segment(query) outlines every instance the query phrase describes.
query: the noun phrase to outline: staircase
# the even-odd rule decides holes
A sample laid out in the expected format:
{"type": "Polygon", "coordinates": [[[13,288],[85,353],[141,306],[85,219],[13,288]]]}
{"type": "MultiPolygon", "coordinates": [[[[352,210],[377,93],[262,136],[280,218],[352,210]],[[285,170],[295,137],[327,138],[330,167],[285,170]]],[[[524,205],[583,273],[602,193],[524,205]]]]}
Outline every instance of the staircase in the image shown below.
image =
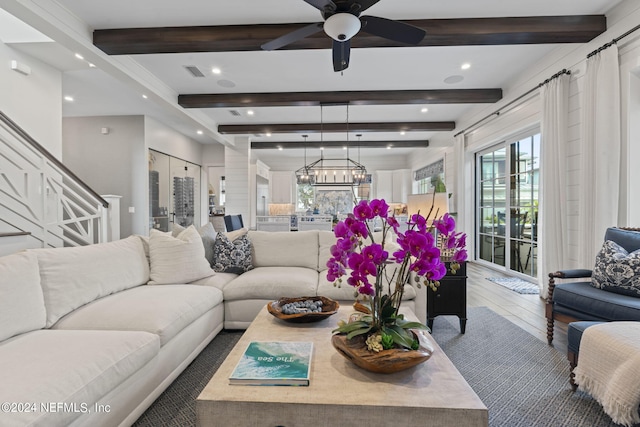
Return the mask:
{"type": "Polygon", "coordinates": [[[107,241],[109,233],[109,203],[84,183],[0,110],[0,255],[14,252],[23,249],[37,247],[79,246],[107,241]]]}

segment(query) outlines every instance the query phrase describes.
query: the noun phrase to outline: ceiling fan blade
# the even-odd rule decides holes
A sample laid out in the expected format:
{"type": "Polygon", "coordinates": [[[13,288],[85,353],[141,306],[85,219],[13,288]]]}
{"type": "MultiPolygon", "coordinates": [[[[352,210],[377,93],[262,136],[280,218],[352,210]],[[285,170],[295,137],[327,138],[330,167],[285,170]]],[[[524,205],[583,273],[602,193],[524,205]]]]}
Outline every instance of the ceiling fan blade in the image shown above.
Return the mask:
{"type": "Polygon", "coordinates": [[[339,72],[344,70],[349,67],[350,51],[350,40],[344,41],[346,42],[341,42],[334,40],[332,50],[334,71],[339,72]]]}
{"type": "Polygon", "coordinates": [[[398,21],[391,20],[384,18],[372,16],[364,16],[360,18],[362,24],[361,31],[395,41],[408,44],[418,44],[424,37],[426,33],[423,29],[398,21]]]}
{"type": "Polygon", "coordinates": [[[269,51],[278,49],[282,47],[290,44],[314,34],[322,31],[323,27],[323,23],[314,23],[298,29],[261,45],[261,49],[269,51]]]}
{"type": "Polygon", "coordinates": [[[354,2],[359,5],[359,8],[358,13],[360,13],[368,9],[380,1],[381,0],[358,0],[354,2]]]}
{"type": "Polygon", "coordinates": [[[335,10],[337,6],[335,4],[332,0],[303,0],[307,3],[316,8],[322,12],[326,10],[335,10]]]}

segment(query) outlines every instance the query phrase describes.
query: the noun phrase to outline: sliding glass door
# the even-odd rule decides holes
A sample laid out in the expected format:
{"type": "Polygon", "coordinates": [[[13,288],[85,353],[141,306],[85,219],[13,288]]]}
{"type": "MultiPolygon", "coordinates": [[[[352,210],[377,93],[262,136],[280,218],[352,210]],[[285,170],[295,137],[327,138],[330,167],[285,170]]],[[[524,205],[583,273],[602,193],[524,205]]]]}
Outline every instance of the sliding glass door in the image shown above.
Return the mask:
{"type": "Polygon", "coordinates": [[[476,258],[503,268],[508,271],[514,271],[535,277],[537,273],[537,230],[540,134],[536,133],[513,141],[506,141],[482,152],[478,153],[476,167],[477,172],[476,213],[476,258]]]}

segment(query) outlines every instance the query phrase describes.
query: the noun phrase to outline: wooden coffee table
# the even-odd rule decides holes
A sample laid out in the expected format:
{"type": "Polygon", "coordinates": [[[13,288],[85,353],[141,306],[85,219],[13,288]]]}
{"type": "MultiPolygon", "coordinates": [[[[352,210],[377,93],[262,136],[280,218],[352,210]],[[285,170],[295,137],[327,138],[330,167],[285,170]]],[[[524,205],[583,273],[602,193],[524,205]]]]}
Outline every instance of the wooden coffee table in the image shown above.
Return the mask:
{"type": "Polygon", "coordinates": [[[255,319],[197,399],[197,426],[204,426],[380,426],[406,426],[410,425],[488,427],[488,410],[441,349],[431,337],[435,350],[431,358],[423,364],[395,374],[375,374],[362,370],[336,352],[330,341],[331,333],[340,318],[346,320],[353,309],[349,307],[341,307],[338,313],[320,322],[303,324],[286,323],[270,315],[265,308],[255,319]],[[314,345],[310,383],[309,387],[232,386],[228,384],[228,377],[250,341],[313,341],[314,345]]]}

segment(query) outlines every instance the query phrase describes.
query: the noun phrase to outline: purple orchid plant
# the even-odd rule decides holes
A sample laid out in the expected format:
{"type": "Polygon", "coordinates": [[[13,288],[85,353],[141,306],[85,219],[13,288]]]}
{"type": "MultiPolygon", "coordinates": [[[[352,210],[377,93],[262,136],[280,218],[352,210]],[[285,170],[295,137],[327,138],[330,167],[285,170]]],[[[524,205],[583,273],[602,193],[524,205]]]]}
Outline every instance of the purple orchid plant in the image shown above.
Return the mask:
{"type": "Polygon", "coordinates": [[[347,323],[341,322],[334,332],[347,334],[348,339],[361,335],[368,336],[367,343],[370,350],[377,351],[398,346],[402,348],[417,348],[418,343],[409,329],[428,329],[420,323],[407,321],[399,311],[405,287],[412,277],[418,287],[423,283],[435,291],[439,285],[439,281],[447,272],[435,235],[436,231],[441,235],[441,247],[451,254],[449,258],[452,273],[456,272],[460,263],[467,259],[466,244],[466,233],[455,233],[455,220],[448,213],[430,223],[431,211],[424,217],[419,212],[409,217],[408,228],[405,232],[400,231],[400,225],[394,216],[389,215],[389,206],[382,198],[369,201],[360,201],[346,219],[337,223],[333,231],[338,240],[331,248],[331,257],[327,263],[327,279],[339,287],[344,276],[348,276],[346,283],[355,289],[355,295],[369,301],[369,312],[356,321],[347,323]],[[377,242],[368,223],[379,217],[383,221],[382,231],[377,242]],[[394,250],[391,254],[385,249],[394,245],[394,250]],[[396,237],[397,245],[392,243],[392,232],[396,237]],[[388,273],[387,268],[393,265],[393,273],[388,273]]]}

